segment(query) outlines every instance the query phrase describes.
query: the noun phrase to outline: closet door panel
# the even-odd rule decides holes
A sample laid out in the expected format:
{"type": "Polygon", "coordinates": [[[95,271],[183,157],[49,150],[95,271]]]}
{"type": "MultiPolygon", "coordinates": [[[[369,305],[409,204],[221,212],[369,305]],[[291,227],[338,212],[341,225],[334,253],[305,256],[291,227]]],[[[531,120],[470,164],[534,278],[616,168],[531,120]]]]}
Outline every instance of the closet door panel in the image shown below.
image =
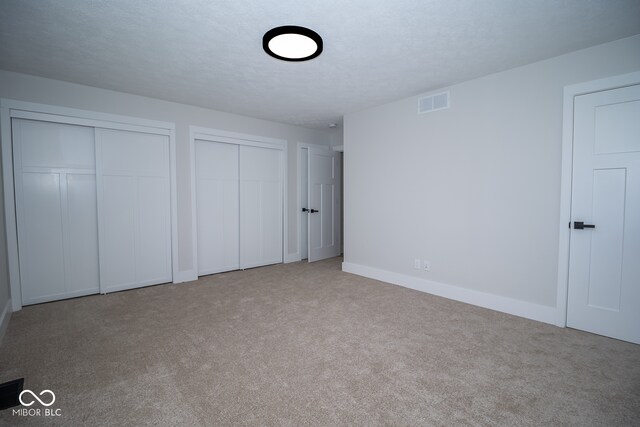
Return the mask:
{"type": "Polygon", "coordinates": [[[282,151],[280,150],[257,147],[249,146],[240,146],[241,158],[241,179],[245,181],[272,182],[281,182],[282,170],[281,161],[282,151]]]}
{"type": "Polygon", "coordinates": [[[65,272],[60,183],[58,174],[24,173],[22,177],[22,220],[19,225],[19,235],[20,265],[23,303],[28,304],[46,301],[62,296],[65,292],[65,272]]]}
{"type": "Polygon", "coordinates": [[[237,145],[206,141],[196,141],[196,195],[198,246],[198,274],[202,275],[238,269],[240,265],[239,258],[239,162],[239,149],[237,145]]]}
{"type": "Polygon", "coordinates": [[[98,264],[95,171],[95,147],[94,128],[89,127],[25,119],[12,119],[12,126],[16,204],[22,299],[24,305],[90,294],[98,291],[98,264]]]}
{"type": "Polygon", "coordinates": [[[169,205],[170,197],[168,193],[169,184],[167,179],[155,177],[137,177],[138,217],[137,222],[138,226],[136,239],[137,281],[141,283],[157,283],[171,279],[171,254],[169,250],[171,244],[170,237],[165,231],[170,229],[169,205]]]}
{"type": "Polygon", "coordinates": [[[220,228],[220,222],[215,220],[220,217],[222,212],[222,208],[219,203],[220,183],[197,178],[196,185],[196,194],[197,238],[198,262],[198,276],[203,275],[210,274],[217,271],[223,265],[220,261],[224,249],[221,244],[220,228]]]}
{"type": "Polygon", "coordinates": [[[282,150],[277,150],[243,145],[240,149],[241,206],[241,268],[246,268],[282,262],[282,172],[282,150]]]}
{"type": "Polygon", "coordinates": [[[222,180],[232,180],[237,181],[239,178],[239,149],[238,145],[211,141],[195,140],[196,160],[196,165],[197,177],[201,179],[222,180]]]}
{"type": "Polygon", "coordinates": [[[127,176],[104,176],[102,180],[100,212],[99,213],[100,273],[102,290],[106,291],[117,286],[125,286],[134,285],[136,281],[136,252],[135,243],[137,195],[135,178],[127,176]]]}
{"type": "Polygon", "coordinates": [[[197,192],[198,250],[198,274],[202,275],[231,270],[239,269],[239,188],[237,180],[219,181],[199,180],[197,192]]]}
{"type": "Polygon", "coordinates": [[[100,162],[103,174],[123,174],[135,176],[155,176],[169,177],[169,141],[167,136],[139,132],[103,129],[98,129],[101,143],[100,162]]]}
{"type": "Polygon", "coordinates": [[[171,258],[171,228],[169,140],[168,136],[129,131],[96,129],[97,152],[98,204],[101,288],[103,292],[115,291],[171,281],[172,277],[171,258]]]}
{"type": "Polygon", "coordinates": [[[283,251],[282,242],[282,203],[281,192],[282,185],[280,181],[273,182],[269,181],[262,183],[261,191],[262,220],[263,224],[263,239],[262,243],[263,253],[263,262],[268,263],[275,263],[282,262],[282,255],[283,251]]]}
{"type": "Polygon", "coordinates": [[[20,148],[23,167],[69,168],[76,169],[95,169],[94,140],[94,129],[89,127],[31,120],[13,119],[14,127],[19,127],[20,137],[20,148]]]}
{"type": "Polygon", "coordinates": [[[92,291],[97,293],[99,289],[98,242],[96,187],[95,175],[87,174],[66,174],[66,183],[67,204],[66,209],[68,219],[65,223],[66,247],[67,292],[74,294],[92,291]]]}
{"type": "Polygon", "coordinates": [[[241,268],[251,268],[262,264],[262,241],[263,223],[261,220],[261,210],[260,183],[253,181],[243,181],[241,188],[241,216],[242,222],[241,231],[241,268]]]}
{"type": "Polygon", "coordinates": [[[239,182],[237,177],[233,180],[226,180],[221,184],[222,202],[219,204],[222,212],[220,212],[222,220],[221,227],[221,239],[222,244],[219,246],[221,262],[225,270],[232,270],[240,268],[240,242],[239,229],[240,225],[239,210],[239,182]]]}

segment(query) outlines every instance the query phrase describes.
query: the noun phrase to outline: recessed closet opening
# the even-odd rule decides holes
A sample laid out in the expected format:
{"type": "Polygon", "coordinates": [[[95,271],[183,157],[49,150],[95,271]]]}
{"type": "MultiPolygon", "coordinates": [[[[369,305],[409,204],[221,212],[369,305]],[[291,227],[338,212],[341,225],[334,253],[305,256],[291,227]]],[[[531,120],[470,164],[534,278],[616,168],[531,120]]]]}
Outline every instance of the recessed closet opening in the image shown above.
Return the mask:
{"type": "Polygon", "coordinates": [[[8,114],[3,115],[2,154],[9,270],[13,310],[19,310],[22,306],[98,293],[105,293],[174,281],[177,262],[176,247],[177,237],[175,187],[174,124],[44,105],[2,100],[2,106],[7,108],[8,114]]]}
{"type": "Polygon", "coordinates": [[[195,211],[195,233],[194,237],[198,276],[279,263],[284,262],[284,184],[285,168],[284,164],[285,142],[263,137],[232,134],[210,129],[198,128],[192,132],[192,153],[195,211]]]}

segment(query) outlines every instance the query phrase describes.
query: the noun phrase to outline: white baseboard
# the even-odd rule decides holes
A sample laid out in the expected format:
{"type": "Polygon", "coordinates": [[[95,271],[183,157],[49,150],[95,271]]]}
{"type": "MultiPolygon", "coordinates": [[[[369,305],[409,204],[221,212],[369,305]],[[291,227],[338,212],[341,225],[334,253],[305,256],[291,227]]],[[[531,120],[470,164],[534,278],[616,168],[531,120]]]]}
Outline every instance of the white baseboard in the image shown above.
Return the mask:
{"type": "Polygon", "coordinates": [[[295,253],[286,255],[284,261],[285,264],[288,263],[296,262],[301,261],[300,253],[298,252],[295,253]]]}
{"type": "Polygon", "coordinates": [[[197,272],[194,270],[185,270],[187,271],[183,271],[175,273],[174,274],[173,282],[174,284],[186,282],[193,281],[197,280],[198,278],[197,272]]]}
{"type": "Polygon", "coordinates": [[[557,325],[558,311],[555,307],[546,306],[487,293],[410,276],[353,263],[343,262],[342,271],[382,281],[431,294],[458,301],[498,311],[550,324],[557,325]]]}
{"type": "Polygon", "coordinates": [[[0,345],[1,345],[6,331],[8,326],[11,315],[11,299],[9,299],[5,305],[0,313],[0,345]]]}

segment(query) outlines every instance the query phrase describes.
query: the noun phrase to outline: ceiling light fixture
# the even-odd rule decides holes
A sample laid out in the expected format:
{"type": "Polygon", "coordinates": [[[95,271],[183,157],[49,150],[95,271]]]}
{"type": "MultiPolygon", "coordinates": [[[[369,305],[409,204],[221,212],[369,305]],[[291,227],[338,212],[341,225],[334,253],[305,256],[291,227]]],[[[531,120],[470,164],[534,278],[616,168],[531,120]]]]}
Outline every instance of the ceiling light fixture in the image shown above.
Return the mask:
{"type": "Polygon", "coordinates": [[[307,28],[298,26],[280,26],[267,31],[263,37],[263,49],[270,55],[275,58],[286,61],[297,62],[310,60],[320,55],[323,50],[323,42],[321,37],[315,32],[307,28]]]}

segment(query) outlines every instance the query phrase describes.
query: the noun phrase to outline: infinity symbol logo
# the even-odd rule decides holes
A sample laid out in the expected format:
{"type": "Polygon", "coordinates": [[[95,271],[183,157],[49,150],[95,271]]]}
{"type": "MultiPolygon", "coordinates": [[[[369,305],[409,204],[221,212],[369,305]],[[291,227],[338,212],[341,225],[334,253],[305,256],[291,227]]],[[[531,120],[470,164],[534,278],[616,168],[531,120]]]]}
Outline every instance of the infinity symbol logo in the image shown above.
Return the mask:
{"type": "Polygon", "coordinates": [[[34,393],[30,390],[26,389],[21,392],[19,396],[19,400],[21,404],[28,407],[34,404],[36,402],[33,400],[27,403],[28,402],[23,401],[23,396],[26,392],[31,395],[33,399],[37,400],[42,406],[48,407],[54,404],[55,400],[55,394],[50,390],[44,390],[40,392],[40,396],[46,393],[50,394],[52,399],[50,403],[46,403],[42,400],[34,393]]]}

